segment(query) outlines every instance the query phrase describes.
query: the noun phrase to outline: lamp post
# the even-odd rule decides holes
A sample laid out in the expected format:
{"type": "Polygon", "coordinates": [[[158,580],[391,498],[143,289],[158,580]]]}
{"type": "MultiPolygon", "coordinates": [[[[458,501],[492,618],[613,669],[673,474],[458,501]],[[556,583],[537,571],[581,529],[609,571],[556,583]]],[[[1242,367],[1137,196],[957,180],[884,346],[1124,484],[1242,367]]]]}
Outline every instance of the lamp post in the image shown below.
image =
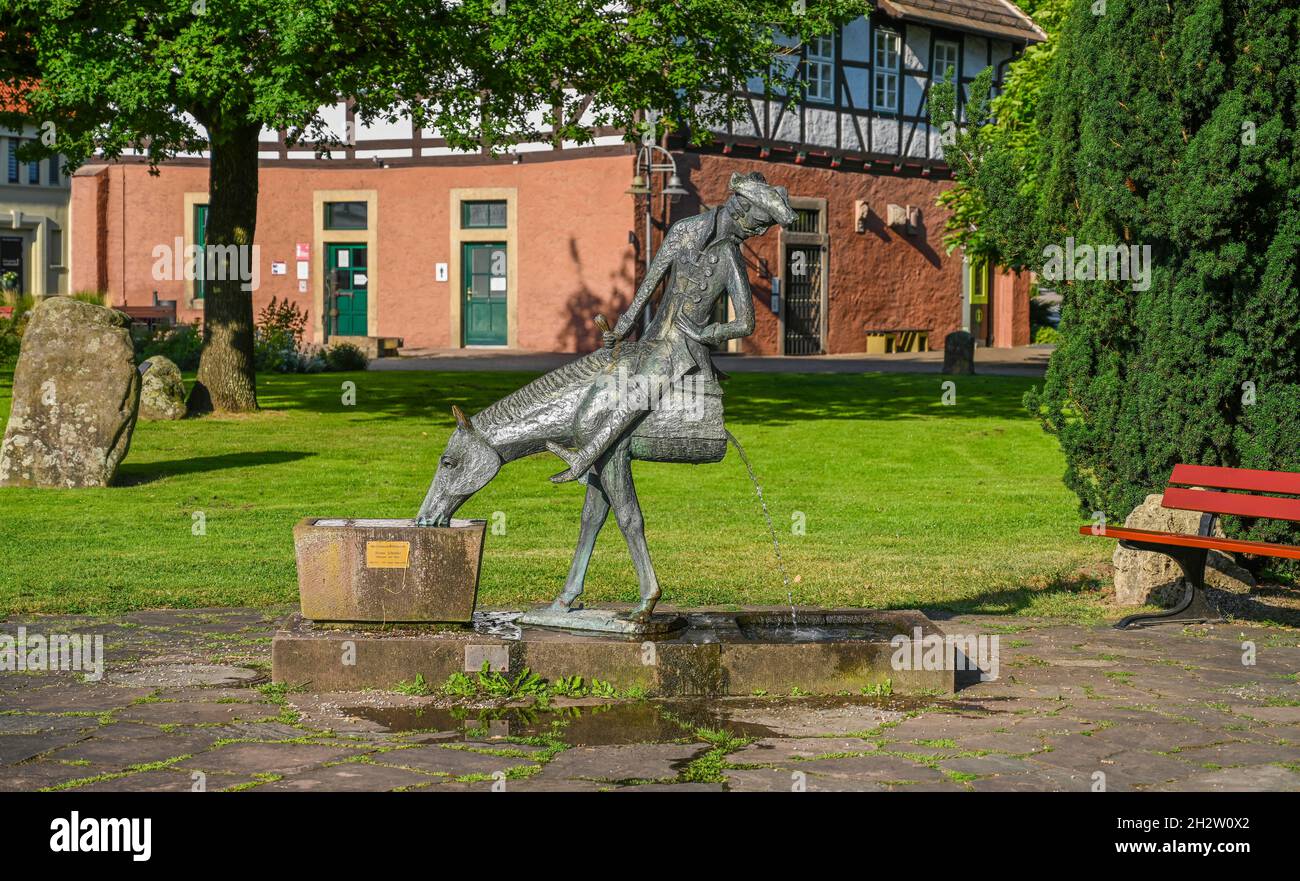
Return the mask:
{"type": "MultiPolygon", "coordinates": [[[[632,184],[626,192],[634,197],[646,195],[645,219],[644,258],[646,275],[648,279],[652,260],[651,246],[653,194],[655,175],[669,174],[667,183],[662,185],[661,195],[675,201],[687,193],[678,174],[674,157],[667,149],[656,144],[646,144],[639,149],[632,184]],[[656,153],[661,154],[666,161],[655,161],[656,153]]],[[[652,306],[648,303],[643,315],[642,330],[647,327],[652,317],[652,306]]]]}

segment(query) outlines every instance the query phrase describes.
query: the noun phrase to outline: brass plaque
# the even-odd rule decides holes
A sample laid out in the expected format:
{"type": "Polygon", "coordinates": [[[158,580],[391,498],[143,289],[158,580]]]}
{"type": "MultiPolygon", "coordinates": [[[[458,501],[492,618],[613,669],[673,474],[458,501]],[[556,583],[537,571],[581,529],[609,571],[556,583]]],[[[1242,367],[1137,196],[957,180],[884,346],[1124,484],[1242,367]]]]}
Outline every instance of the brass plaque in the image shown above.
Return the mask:
{"type": "Polygon", "coordinates": [[[366,568],[409,568],[410,543],[405,541],[367,541],[366,546],[366,568]]]}

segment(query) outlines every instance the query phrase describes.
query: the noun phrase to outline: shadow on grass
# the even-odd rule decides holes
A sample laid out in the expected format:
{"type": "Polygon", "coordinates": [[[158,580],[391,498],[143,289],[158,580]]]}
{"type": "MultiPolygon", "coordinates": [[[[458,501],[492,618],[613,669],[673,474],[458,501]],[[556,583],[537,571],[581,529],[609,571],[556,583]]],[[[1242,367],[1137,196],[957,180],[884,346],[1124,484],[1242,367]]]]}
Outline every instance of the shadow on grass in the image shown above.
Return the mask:
{"type": "Polygon", "coordinates": [[[1087,594],[1096,594],[1102,586],[1101,578],[1085,572],[1077,572],[1069,575],[1059,575],[1050,579],[1046,585],[1025,585],[997,590],[933,607],[922,607],[926,614],[936,620],[945,620],[961,615],[986,615],[1013,616],[1023,614],[1035,606],[1044,607],[1058,601],[1068,604],[1075,598],[1087,594]]]}
{"type": "Polygon", "coordinates": [[[232,453],[210,456],[198,456],[168,461],[136,464],[122,463],[113,485],[123,487],[144,485],[169,477],[186,474],[201,473],[234,468],[244,468],[293,462],[317,455],[313,452],[271,450],[265,451],[232,453]]]}
{"type": "MultiPolygon", "coordinates": [[[[738,425],[783,425],[812,420],[887,420],[929,418],[959,419],[966,418],[1029,419],[1021,402],[1024,393],[1038,381],[1032,378],[991,376],[948,377],[931,374],[737,374],[724,383],[726,418],[738,425]],[[943,382],[955,381],[955,403],[945,406],[943,382]]],[[[428,420],[431,425],[450,424],[453,403],[472,415],[538,377],[539,373],[394,371],[321,375],[272,375],[259,377],[259,398],[266,409],[331,413],[354,413],[363,418],[384,417],[428,420]],[[356,405],[343,404],[342,383],[351,381],[356,385],[356,405]]]]}

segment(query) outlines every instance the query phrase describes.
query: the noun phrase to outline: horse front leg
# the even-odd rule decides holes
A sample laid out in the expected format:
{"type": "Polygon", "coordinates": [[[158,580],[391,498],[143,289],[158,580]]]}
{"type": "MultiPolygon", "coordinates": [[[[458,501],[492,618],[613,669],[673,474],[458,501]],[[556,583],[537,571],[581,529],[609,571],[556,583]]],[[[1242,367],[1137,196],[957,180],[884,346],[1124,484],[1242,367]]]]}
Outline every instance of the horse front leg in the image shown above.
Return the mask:
{"type": "Polygon", "coordinates": [[[563,590],[553,602],[551,608],[560,611],[583,608],[577,601],[583,592],[586,573],[598,535],[606,520],[610,509],[610,503],[594,470],[588,477],[587,491],[582,512],[580,532],[571,567],[563,590]]]}
{"type": "Polygon", "coordinates": [[[609,455],[601,470],[600,478],[628,547],[631,558],[639,580],[640,604],[627,616],[632,621],[648,622],[661,593],[645,539],[643,518],[633,481],[628,440],[624,438],[609,455]]]}

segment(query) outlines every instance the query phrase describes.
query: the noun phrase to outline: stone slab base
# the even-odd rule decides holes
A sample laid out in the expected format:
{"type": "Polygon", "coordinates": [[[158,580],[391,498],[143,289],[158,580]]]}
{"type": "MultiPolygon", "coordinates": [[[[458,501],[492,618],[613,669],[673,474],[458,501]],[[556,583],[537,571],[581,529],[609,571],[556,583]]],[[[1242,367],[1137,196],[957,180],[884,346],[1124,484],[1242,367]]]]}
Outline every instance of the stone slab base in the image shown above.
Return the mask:
{"type": "Polygon", "coordinates": [[[619,612],[601,609],[556,610],[549,607],[542,607],[525,613],[518,621],[519,625],[567,630],[638,636],[659,636],[683,629],[688,625],[684,617],[669,613],[653,614],[648,622],[637,622],[629,620],[619,612]]]}
{"type": "Polygon", "coordinates": [[[316,621],[385,623],[402,622],[470,622],[474,609],[486,524],[485,520],[455,520],[446,528],[416,526],[413,520],[379,520],[307,518],[293,527],[302,613],[316,621]]]}
{"type": "Polygon", "coordinates": [[[478,672],[486,661],[489,669],[514,674],[526,667],[547,681],[572,676],[604,680],[623,692],[635,688],[655,697],[809,693],[818,694],[853,693],[889,682],[894,694],[953,693],[958,654],[931,620],[918,611],[883,612],[800,610],[799,626],[826,626],[833,636],[817,642],[784,642],[765,639],[763,629],[781,620],[780,612],[736,612],[684,613],[689,625],[668,638],[645,640],[616,635],[582,634],[523,626],[517,639],[465,630],[433,632],[397,627],[367,630],[322,627],[295,615],[286,622],[273,639],[273,680],[311,691],[387,689],[420,676],[435,689],[454,673],[478,672]],[[836,628],[865,628],[868,638],[834,637],[836,628]],[[895,637],[907,640],[903,648],[890,642],[895,637]]]}

